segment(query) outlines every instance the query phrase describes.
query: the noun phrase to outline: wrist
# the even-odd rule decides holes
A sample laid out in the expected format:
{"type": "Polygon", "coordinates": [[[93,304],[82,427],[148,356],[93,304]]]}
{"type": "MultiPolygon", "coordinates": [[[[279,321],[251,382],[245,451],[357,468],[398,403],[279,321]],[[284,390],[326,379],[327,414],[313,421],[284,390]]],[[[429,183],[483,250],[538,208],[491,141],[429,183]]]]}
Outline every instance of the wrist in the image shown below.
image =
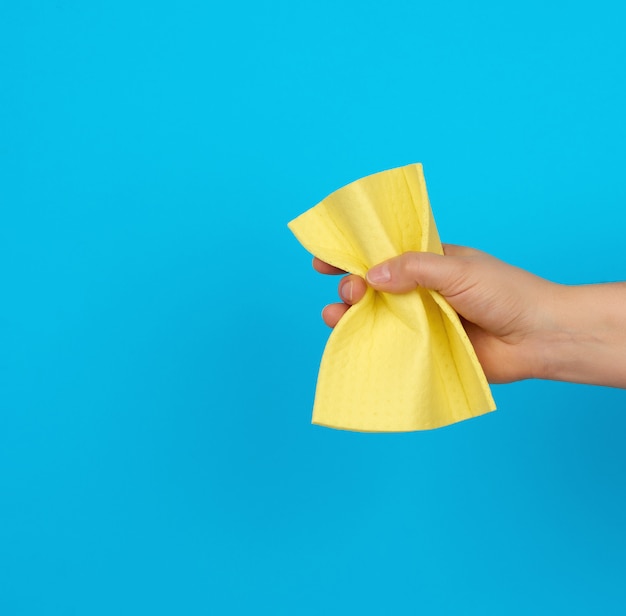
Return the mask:
{"type": "Polygon", "coordinates": [[[574,286],[554,285],[554,294],[547,313],[546,326],[538,341],[541,359],[538,363],[537,378],[561,381],[621,387],[626,387],[626,290],[626,284],[617,284],[574,286]]]}

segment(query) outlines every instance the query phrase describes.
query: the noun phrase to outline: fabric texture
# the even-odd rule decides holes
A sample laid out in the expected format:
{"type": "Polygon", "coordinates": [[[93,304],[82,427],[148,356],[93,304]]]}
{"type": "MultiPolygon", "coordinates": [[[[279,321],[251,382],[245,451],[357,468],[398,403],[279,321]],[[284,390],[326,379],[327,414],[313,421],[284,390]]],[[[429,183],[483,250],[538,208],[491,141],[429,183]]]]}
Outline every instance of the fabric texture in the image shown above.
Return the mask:
{"type": "MultiPolygon", "coordinates": [[[[331,333],[321,361],[313,410],[312,423],[340,429],[377,432],[407,431],[437,428],[494,410],[495,404],[487,381],[457,314],[439,293],[421,288],[406,294],[399,295],[377,292],[368,287],[365,297],[346,313],[331,333]]],[[[308,251],[329,264],[363,277],[373,265],[407,251],[427,251],[443,255],[442,248],[428,198],[421,164],[413,164],[365,177],[340,189],[289,223],[289,228],[308,251]]]]}

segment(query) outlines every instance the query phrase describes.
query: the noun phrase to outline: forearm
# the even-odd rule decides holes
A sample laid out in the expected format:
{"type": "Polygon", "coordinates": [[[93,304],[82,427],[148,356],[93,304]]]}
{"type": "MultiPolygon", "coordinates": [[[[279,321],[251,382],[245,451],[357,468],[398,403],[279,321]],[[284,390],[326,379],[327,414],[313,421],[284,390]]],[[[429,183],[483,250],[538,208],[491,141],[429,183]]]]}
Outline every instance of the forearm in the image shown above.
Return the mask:
{"type": "Polygon", "coordinates": [[[612,283],[581,286],[558,286],[555,295],[552,320],[553,324],[540,351],[542,357],[540,378],[626,388],[626,283],[612,283]]]}

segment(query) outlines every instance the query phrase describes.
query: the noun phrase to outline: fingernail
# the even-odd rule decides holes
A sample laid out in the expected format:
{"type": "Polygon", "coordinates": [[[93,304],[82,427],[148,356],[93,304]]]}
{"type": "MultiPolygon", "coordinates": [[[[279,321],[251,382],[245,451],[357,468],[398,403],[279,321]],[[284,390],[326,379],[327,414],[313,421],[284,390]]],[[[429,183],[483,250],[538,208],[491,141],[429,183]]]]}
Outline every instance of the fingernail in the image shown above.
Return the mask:
{"type": "Polygon", "coordinates": [[[340,292],[342,299],[348,303],[352,302],[353,292],[353,282],[351,280],[342,285],[340,292]]]}
{"type": "Polygon", "coordinates": [[[386,262],[373,268],[368,271],[366,275],[367,279],[370,283],[377,284],[381,284],[387,282],[391,279],[391,275],[389,266],[386,262]]]}

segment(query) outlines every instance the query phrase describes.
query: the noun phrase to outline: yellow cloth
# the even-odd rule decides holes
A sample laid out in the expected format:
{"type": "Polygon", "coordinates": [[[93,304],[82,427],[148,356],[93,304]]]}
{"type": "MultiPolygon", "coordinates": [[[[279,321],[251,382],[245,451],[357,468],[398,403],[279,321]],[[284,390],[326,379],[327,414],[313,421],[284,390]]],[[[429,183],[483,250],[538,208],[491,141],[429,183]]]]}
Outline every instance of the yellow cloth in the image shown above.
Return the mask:
{"type": "MultiPolygon", "coordinates": [[[[421,288],[403,295],[376,292],[368,287],[365,297],[346,313],[330,335],[320,366],[313,412],[313,423],[340,429],[379,432],[410,431],[440,427],[494,410],[495,404],[487,381],[470,342],[456,313],[439,293],[421,288]]],[[[371,175],[343,187],[291,222],[289,228],[307,250],[327,263],[363,277],[373,265],[407,251],[426,251],[443,254],[442,248],[430,206],[421,164],[415,164],[371,175]]]]}

